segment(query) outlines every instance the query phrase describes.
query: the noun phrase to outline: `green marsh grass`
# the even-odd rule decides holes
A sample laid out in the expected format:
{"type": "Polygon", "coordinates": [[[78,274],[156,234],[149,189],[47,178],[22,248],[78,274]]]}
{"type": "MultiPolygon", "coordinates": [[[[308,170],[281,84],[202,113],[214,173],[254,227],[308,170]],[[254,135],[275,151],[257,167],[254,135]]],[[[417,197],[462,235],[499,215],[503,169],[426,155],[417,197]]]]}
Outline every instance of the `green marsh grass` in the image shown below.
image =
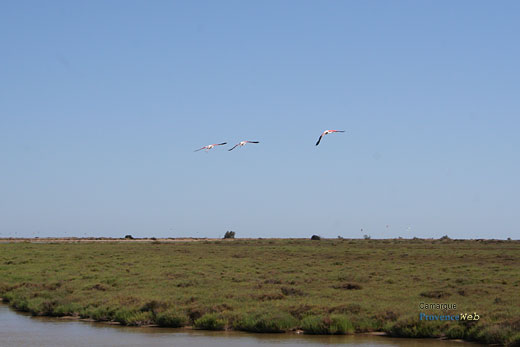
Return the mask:
{"type": "Polygon", "coordinates": [[[301,323],[301,328],[305,333],[310,334],[351,334],[355,332],[354,326],[350,321],[349,317],[342,315],[332,315],[330,316],[309,316],[304,318],[301,323]]]}
{"type": "Polygon", "coordinates": [[[247,240],[236,239],[221,241],[173,242],[128,240],[123,242],[110,242],[0,243],[0,297],[12,307],[35,315],[74,316],[135,326],[154,324],[167,327],[191,326],[202,329],[231,329],[255,332],[281,332],[303,329],[305,333],[342,334],[357,332],[384,331],[393,336],[463,338],[487,343],[512,344],[520,340],[520,242],[485,240],[424,240],[420,239],[364,240],[339,239],[329,240],[275,239],[247,240]],[[473,322],[419,322],[419,312],[434,314],[477,312],[481,318],[473,322]],[[418,307],[421,302],[457,303],[457,311],[422,310],[418,307]]]}
{"type": "Polygon", "coordinates": [[[227,324],[226,320],[219,315],[215,313],[208,313],[201,317],[196,320],[195,319],[194,326],[195,328],[207,330],[224,330],[227,324]]]}

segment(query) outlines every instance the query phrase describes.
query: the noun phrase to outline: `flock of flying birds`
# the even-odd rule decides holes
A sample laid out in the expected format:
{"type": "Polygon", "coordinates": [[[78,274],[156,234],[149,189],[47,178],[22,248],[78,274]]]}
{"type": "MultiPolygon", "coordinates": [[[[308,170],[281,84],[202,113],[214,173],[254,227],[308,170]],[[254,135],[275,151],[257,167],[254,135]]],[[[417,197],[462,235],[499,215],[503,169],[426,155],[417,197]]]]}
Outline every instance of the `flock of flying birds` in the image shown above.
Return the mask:
{"type": "MultiPolygon", "coordinates": [[[[323,136],[328,134],[346,132],[343,130],[325,130],[320,136],[318,140],[315,145],[317,146],[319,145],[321,141],[323,136]]],[[[228,143],[226,142],[222,142],[224,143],[220,143],[208,145],[203,147],[196,150],[194,151],[196,152],[201,150],[205,150],[207,152],[212,149],[216,146],[226,145],[228,143]]],[[[241,147],[247,144],[248,143],[254,143],[256,144],[260,142],[258,141],[242,141],[237,144],[232,147],[232,148],[228,149],[228,151],[231,151],[237,147],[241,147]]]]}

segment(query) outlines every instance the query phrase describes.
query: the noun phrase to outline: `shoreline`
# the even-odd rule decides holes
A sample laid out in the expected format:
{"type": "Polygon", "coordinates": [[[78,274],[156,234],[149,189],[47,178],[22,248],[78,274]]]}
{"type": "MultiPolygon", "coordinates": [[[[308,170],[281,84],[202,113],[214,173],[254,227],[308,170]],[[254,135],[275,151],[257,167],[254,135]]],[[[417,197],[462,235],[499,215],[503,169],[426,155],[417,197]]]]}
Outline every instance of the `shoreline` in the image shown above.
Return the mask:
{"type": "MultiPolygon", "coordinates": [[[[42,318],[60,321],[75,321],[79,322],[100,324],[108,326],[142,329],[150,328],[167,329],[173,329],[177,332],[205,331],[209,332],[218,333],[234,332],[255,335],[263,335],[267,333],[231,329],[215,330],[197,328],[193,326],[185,326],[176,328],[170,327],[164,327],[156,324],[152,324],[133,326],[125,325],[115,321],[96,320],[91,318],[82,318],[79,316],[63,316],[41,315],[34,315],[29,312],[19,310],[13,307],[0,296],[0,305],[4,305],[17,314],[19,314],[35,318],[42,318]]],[[[290,335],[321,336],[349,336],[375,336],[387,338],[411,339],[408,337],[402,337],[392,336],[383,331],[363,332],[357,332],[349,334],[309,334],[300,329],[288,330],[283,332],[271,333],[270,334],[290,335]]],[[[429,340],[435,340],[474,344],[477,342],[460,339],[449,339],[444,337],[434,338],[423,338],[429,340]]]]}

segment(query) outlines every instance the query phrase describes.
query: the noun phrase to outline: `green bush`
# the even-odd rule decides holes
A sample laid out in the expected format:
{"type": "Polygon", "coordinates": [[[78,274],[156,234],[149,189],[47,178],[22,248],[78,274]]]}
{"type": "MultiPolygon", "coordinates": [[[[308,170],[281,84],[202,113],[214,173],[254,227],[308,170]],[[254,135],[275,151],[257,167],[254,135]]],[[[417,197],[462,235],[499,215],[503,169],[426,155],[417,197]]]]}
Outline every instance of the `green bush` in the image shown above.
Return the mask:
{"type": "Polygon", "coordinates": [[[187,321],[187,317],[174,310],[169,310],[156,314],[155,323],[162,327],[169,327],[176,328],[181,327],[186,325],[187,321]]]}
{"type": "Polygon", "coordinates": [[[146,311],[142,311],[130,310],[123,309],[119,310],[115,313],[114,320],[124,325],[131,326],[138,326],[150,324],[152,323],[152,316],[150,312],[146,311]]]}
{"type": "Polygon", "coordinates": [[[354,326],[356,332],[367,332],[378,331],[382,330],[383,324],[379,320],[375,319],[367,318],[363,318],[357,317],[356,319],[352,319],[354,326]]]}
{"type": "Polygon", "coordinates": [[[461,339],[465,338],[465,334],[466,335],[464,326],[462,325],[456,324],[458,325],[454,325],[449,328],[446,334],[446,337],[450,339],[461,339]]]}
{"type": "Polygon", "coordinates": [[[492,324],[494,325],[482,326],[476,325],[471,328],[468,334],[468,339],[488,344],[513,345],[512,341],[515,333],[517,333],[511,327],[498,324],[492,324]]]}
{"type": "Polygon", "coordinates": [[[97,321],[109,321],[113,320],[115,314],[115,310],[104,306],[100,307],[92,307],[87,309],[84,314],[88,317],[97,321]]]}
{"type": "Polygon", "coordinates": [[[28,302],[25,296],[20,295],[12,292],[7,292],[9,293],[5,293],[3,297],[3,301],[8,302],[11,306],[20,311],[25,312],[29,312],[28,302]]]}
{"type": "Polygon", "coordinates": [[[309,316],[303,319],[301,325],[301,329],[307,334],[351,334],[355,332],[354,327],[348,318],[344,315],[319,316],[315,315],[316,316],[309,316]]]}
{"type": "Polygon", "coordinates": [[[237,330],[264,333],[277,333],[286,331],[296,327],[297,323],[296,319],[288,313],[279,312],[277,313],[266,313],[250,314],[236,320],[232,326],[237,330]]]}
{"type": "Polygon", "coordinates": [[[27,300],[27,311],[36,316],[43,316],[41,315],[50,316],[54,316],[54,307],[56,306],[56,302],[51,300],[39,297],[38,297],[27,300]]]}
{"type": "Polygon", "coordinates": [[[384,329],[385,332],[394,337],[411,337],[415,338],[434,337],[440,337],[442,334],[440,326],[434,322],[426,322],[418,320],[415,318],[407,318],[396,321],[396,322],[387,324],[384,329]]]}
{"type": "Polygon", "coordinates": [[[224,330],[226,326],[226,320],[222,318],[218,315],[214,313],[208,313],[210,314],[206,314],[200,318],[195,320],[194,325],[195,327],[199,329],[210,330],[224,330]]]}
{"type": "Polygon", "coordinates": [[[82,311],[82,307],[78,304],[72,303],[68,303],[66,304],[57,304],[54,308],[53,315],[56,316],[78,316],[81,311],[82,311]]]}

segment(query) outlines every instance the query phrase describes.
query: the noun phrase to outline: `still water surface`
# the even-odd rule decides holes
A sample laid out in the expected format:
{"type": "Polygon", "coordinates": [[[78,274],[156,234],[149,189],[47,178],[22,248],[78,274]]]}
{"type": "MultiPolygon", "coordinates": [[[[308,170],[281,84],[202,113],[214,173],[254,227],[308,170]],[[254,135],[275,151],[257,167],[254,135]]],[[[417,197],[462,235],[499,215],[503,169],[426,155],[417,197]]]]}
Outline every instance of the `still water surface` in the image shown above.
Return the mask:
{"type": "Polygon", "coordinates": [[[0,304],[0,346],[4,347],[33,346],[47,347],[62,346],[80,347],[103,346],[144,346],[148,347],[171,346],[175,347],[190,346],[229,347],[286,346],[284,347],[301,346],[308,347],[346,344],[350,346],[402,346],[411,347],[418,346],[436,347],[471,346],[468,344],[450,341],[411,339],[398,339],[375,336],[360,335],[352,336],[316,336],[289,334],[253,334],[238,332],[214,332],[179,329],[157,328],[148,327],[142,328],[115,326],[106,324],[41,317],[33,317],[23,314],[16,313],[5,305],[0,304]]]}

